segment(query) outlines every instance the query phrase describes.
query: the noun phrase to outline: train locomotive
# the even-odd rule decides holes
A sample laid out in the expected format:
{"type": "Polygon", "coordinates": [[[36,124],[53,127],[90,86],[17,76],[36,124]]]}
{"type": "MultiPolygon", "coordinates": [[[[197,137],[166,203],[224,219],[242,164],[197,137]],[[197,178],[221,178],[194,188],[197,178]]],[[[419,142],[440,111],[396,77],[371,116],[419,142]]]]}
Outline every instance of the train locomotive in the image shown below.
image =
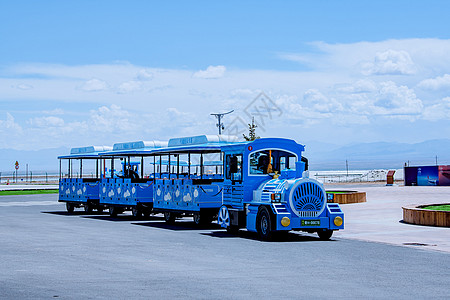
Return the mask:
{"type": "Polygon", "coordinates": [[[343,213],[338,204],[326,202],[326,193],[322,184],[316,180],[310,178],[307,169],[307,160],[301,155],[305,147],[292,140],[273,138],[265,138],[242,144],[222,147],[225,157],[225,163],[226,167],[224,183],[223,202],[218,214],[218,223],[229,231],[234,232],[241,228],[245,228],[250,231],[257,232],[262,239],[270,239],[273,233],[294,230],[300,230],[310,232],[317,232],[321,239],[329,239],[334,231],[343,229],[343,213]]]}
{"type": "MultiPolygon", "coordinates": [[[[98,196],[84,199],[82,194],[75,201],[60,190],[60,201],[66,202],[73,211],[73,206],[96,207],[99,211],[108,207],[112,216],[128,209],[132,210],[134,216],[147,215],[151,213],[163,213],[166,222],[172,223],[182,216],[192,216],[195,224],[207,224],[216,218],[219,225],[233,233],[242,228],[257,233],[262,240],[269,240],[274,234],[291,230],[316,232],[321,239],[329,239],[334,231],[344,229],[344,214],[337,203],[327,203],[325,189],[321,183],[309,177],[307,159],[302,156],[305,147],[290,139],[276,138],[263,138],[246,142],[239,142],[233,137],[203,135],[199,136],[172,139],[166,144],[160,142],[149,148],[145,142],[122,143],[121,146],[114,145],[116,149],[96,153],[100,166],[100,176],[89,180],[90,184],[98,185],[98,196]],[[114,171],[114,162],[119,158],[122,162],[122,175],[114,171]],[[133,165],[139,168],[132,177],[125,174],[133,165]],[[106,173],[106,163],[110,161],[110,174],[106,173]]],[[[60,183],[64,191],[82,188],[77,178],[61,178],[60,183]]],[[[81,157],[76,155],[71,157],[64,156],[59,158],[79,159],[81,164],[81,157]]]]}

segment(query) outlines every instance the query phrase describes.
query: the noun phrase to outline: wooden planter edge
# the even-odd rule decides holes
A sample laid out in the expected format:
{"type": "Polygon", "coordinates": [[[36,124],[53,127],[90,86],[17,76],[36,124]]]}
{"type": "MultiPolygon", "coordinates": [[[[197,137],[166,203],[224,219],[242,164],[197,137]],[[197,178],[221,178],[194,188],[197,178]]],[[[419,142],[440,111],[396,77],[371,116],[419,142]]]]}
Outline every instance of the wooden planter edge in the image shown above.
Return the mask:
{"type": "MultiPolygon", "coordinates": [[[[450,227],[450,211],[441,211],[425,209],[419,207],[425,205],[409,205],[402,207],[403,211],[403,221],[406,223],[420,225],[432,226],[443,227],[450,227]]],[[[441,203],[437,204],[428,204],[425,206],[438,205],[450,205],[449,203],[441,203]]]]}

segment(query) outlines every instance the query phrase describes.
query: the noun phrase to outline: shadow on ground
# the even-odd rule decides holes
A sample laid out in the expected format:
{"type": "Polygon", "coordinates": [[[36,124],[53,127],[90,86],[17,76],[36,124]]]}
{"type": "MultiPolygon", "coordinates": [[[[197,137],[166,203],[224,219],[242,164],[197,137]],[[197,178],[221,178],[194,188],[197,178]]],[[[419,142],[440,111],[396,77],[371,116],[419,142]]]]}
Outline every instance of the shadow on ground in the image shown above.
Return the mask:
{"type": "MultiPolygon", "coordinates": [[[[86,214],[84,211],[76,211],[72,213],[69,213],[65,211],[43,211],[40,213],[68,216],[80,216],[84,218],[117,222],[131,222],[132,225],[136,225],[148,227],[178,231],[200,231],[211,230],[211,232],[202,232],[201,235],[208,236],[214,238],[241,238],[250,240],[261,241],[257,233],[251,232],[244,229],[240,230],[236,233],[230,233],[220,227],[217,223],[213,223],[205,225],[196,225],[192,220],[179,220],[172,224],[165,222],[163,216],[155,216],[136,218],[131,215],[120,215],[116,217],[112,217],[106,213],[91,215],[86,214]]],[[[316,242],[321,241],[318,237],[312,234],[293,232],[276,232],[269,242],[316,242]]],[[[337,241],[336,239],[332,239],[326,242],[337,241]]]]}
{"type": "MultiPolygon", "coordinates": [[[[236,234],[228,233],[227,230],[215,231],[208,233],[202,233],[200,234],[216,238],[242,238],[251,240],[255,240],[263,242],[316,242],[321,241],[317,236],[311,235],[305,235],[294,232],[285,232],[277,233],[273,235],[270,241],[261,241],[257,233],[244,230],[239,230],[236,234]]],[[[328,242],[333,241],[338,241],[331,238],[328,242]]]]}
{"type": "Polygon", "coordinates": [[[41,213],[52,214],[56,215],[73,216],[81,216],[86,215],[88,214],[83,211],[75,211],[71,213],[70,213],[66,211],[41,211],[41,213]]]}
{"type": "Polygon", "coordinates": [[[115,217],[113,217],[109,215],[100,215],[102,216],[96,215],[95,216],[89,215],[85,215],[84,218],[87,218],[101,220],[118,222],[123,221],[160,221],[164,220],[163,217],[156,216],[142,217],[136,218],[138,217],[134,217],[131,215],[119,215],[115,217]]]}
{"type": "Polygon", "coordinates": [[[82,211],[74,211],[73,213],[69,213],[65,211],[41,211],[41,213],[52,214],[56,215],[69,216],[80,216],[84,218],[96,219],[100,220],[111,221],[159,221],[164,220],[162,216],[157,216],[143,217],[137,218],[130,215],[119,215],[116,217],[112,217],[107,213],[100,213],[96,212],[89,214],[82,211]]]}
{"type": "MultiPolygon", "coordinates": [[[[197,225],[192,221],[186,221],[182,220],[184,221],[178,221],[172,224],[171,224],[164,222],[158,222],[132,223],[133,225],[137,225],[150,227],[177,231],[198,230],[205,230],[220,229],[219,225],[215,223],[213,223],[206,225],[197,225]]],[[[158,219],[163,221],[163,218],[158,219]]]]}

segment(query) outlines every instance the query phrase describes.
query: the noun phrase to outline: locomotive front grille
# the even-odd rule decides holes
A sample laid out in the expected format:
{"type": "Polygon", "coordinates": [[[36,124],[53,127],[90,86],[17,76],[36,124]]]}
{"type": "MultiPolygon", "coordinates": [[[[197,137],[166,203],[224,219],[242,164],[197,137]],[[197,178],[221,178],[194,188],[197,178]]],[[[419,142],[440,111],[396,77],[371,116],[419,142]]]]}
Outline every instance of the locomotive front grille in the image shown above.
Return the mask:
{"type": "Polygon", "coordinates": [[[293,187],[290,196],[290,201],[291,209],[300,217],[317,217],[323,211],[325,203],[325,194],[323,190],[320,185],[312,181],[308,181],[304,182],[301,182],[293,187]]]}

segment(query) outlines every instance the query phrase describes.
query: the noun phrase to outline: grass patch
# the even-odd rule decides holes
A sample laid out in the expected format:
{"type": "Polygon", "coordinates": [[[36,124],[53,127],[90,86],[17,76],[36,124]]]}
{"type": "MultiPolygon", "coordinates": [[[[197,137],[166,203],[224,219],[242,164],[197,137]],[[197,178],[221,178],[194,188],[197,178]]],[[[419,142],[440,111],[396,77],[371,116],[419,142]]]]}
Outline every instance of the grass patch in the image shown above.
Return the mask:
{"type": "Polygon", "coordinates": [[[446,204],[448,205],[435,205],[420,207],[423,209],[435,210],[442,211],[450,211],[450,205],[446,204]]]}
{"type": "Polygon", "coordinates": [[[9,195],[24,195],[43,194],[58,194],[60,190],[56,189],[50,189],[48,190],[21,190],[7,191],[9,190],[4,191],[0,191],[0,196],[9,195]]]}

